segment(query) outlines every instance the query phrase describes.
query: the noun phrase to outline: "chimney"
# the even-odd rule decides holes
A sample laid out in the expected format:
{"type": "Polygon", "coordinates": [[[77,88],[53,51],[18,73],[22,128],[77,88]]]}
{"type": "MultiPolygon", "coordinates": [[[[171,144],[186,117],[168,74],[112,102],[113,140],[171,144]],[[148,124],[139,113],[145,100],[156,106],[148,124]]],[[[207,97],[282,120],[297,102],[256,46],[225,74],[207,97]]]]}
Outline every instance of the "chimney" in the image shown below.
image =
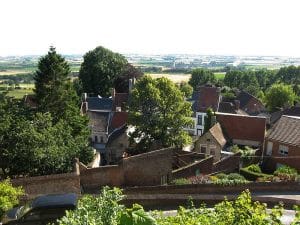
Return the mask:
{"type": "Polygon", "coordinates": [[[234,100],[234,102],[235,110],[239,110],[240,108],[240,101],[238,100],[234,100]]]}
{"type": "Polygon", "coordinates": [[[87,98],[87,93],[83,93],[82,96],[82,102],[86,102],[87,98]]]}
{"type": "Polygon", "coordinates": [[[113,102],[115,99],[115,95],[116,93],[115,88],[112,88],[111,94],[113,102]]]}

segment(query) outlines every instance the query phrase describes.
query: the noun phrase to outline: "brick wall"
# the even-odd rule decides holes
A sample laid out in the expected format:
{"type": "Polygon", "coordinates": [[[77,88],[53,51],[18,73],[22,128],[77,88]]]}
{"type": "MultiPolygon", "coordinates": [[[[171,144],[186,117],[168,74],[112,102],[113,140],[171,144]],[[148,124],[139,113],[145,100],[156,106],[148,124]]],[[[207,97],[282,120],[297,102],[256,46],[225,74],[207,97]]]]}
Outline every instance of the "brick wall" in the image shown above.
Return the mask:
{"type": "Polygon", "coordinates": [[[266,171],[271,172],[275,170],[276,170],[277,164],[283,164],[287,165],[296,169],[300,172],[300,165],[299,161],[300,153],[300,148],[296,146],[290,145],[273,140],[266,139],[265,144],[265,155],[267,152],[267,145],[270,140],[273,144],[272,153],[272,157],[265,157],[264,163],[264,167],[266,171]],[[283,145],[288,147],[288,155],[286,156],[280,154],[279,151],[279,145],[283,145]]]}
{"type": "Polygon", "coordinates": [[[233,172],[239,169],[239,168],[241,153],[239,152],[231,156],[225,158],[213,164],[212,173],[221,172],[228,173],[233,172]]]}
{"type": "Polygon", "coordinates": [[[184,178],[195,176],[201,174],[208,174],[212,173],[214,157],[212,156],[209,157],[200,161],[196,162],[184,167],[172,171],[172,177],[173,179],[184,178]]]}
{"type": "Polygon", "coordinates": [[[39,195],[48,194],[53,194],[70,193],[70,192],[79,194],[81,193],[80,186],[80,177],[78,173],[74,172],[75,173],[61,174],[43,176],[31,177],[26,178],[12,179],[11,181],[14,186],[22,186],[25,191],[27,199],[32,199],[39,195]]]}
{"type": "Polygon", "coordinates": [[[126,158],[122,160],[122,165],[124,173],[124,185],[127,186],[150,185],[157,185],[161,184],[161,180],[163,176],[169,180],[171,175],[172,167],[172,159],[174,148],[168,148],[166,149],[158,150],[143,154],[137,155],[132,157],[126,158]]]}
{"type": "Polygon", "coordinates": [[[80,173],[80,179],[81,185],[84,191],[92,189],[100,189],[101,186],[109,185],[110,186],[122,186],[124,182],[124,175],[122,170],[120,166],[116,165],[111,165],[113,166],[106,166],[95,168],[81,168],[80,173]]]}

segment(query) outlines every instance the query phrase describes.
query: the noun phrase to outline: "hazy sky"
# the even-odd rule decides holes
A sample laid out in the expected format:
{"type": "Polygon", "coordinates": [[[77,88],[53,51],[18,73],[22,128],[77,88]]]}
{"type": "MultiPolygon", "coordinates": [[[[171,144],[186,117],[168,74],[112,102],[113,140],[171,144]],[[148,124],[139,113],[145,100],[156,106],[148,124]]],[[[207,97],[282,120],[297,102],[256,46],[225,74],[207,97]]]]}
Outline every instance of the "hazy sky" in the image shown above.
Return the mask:
{"type": "Polygon", "coordinates": [[[58,52],[65,54],[74,53],[84,53],[100,45],[115,51],[123,53],[177,53],[255,55],[269,55],[300,56],[300,0],[294,0],[0,0],[0,55],[46,54],[49,45],[54,45],[58,52]]]}

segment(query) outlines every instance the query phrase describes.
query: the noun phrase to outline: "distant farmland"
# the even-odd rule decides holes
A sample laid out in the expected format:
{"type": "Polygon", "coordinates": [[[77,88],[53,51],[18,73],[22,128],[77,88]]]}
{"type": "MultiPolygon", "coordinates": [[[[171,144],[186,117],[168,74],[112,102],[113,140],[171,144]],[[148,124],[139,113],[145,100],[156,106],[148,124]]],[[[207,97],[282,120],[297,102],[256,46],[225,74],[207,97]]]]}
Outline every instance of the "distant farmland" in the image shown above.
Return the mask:
{"type": "MultiPolygon", "coordinates": [[[[156,78],[165,77],[171,80],[175,83],[188,82],[191,76],[191,74],[176,74],[168,73],[170,74],[164,73],[155,73],[150,74],[146,74],[149,75],[153,78],[156,78]]],[[[224,79],[225,75],[225,73],[224,73],[218,72],[220,73],[214,73],[216,78],[222,80],[224,79]]]]}

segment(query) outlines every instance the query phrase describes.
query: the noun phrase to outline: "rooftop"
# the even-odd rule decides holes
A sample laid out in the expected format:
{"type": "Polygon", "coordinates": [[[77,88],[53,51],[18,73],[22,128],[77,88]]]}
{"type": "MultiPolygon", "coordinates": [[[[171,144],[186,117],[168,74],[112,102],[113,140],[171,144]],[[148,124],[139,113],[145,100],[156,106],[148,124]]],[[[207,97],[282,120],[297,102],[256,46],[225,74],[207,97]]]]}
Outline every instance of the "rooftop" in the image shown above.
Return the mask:
{"type": "Polygon", "coordinates": [[[283,115],[279,120],[274,126],[270,132],[267,137],[270,139],[289,144],[291,145],[300,146],[300,117],[290,116],[283,115]]]}

